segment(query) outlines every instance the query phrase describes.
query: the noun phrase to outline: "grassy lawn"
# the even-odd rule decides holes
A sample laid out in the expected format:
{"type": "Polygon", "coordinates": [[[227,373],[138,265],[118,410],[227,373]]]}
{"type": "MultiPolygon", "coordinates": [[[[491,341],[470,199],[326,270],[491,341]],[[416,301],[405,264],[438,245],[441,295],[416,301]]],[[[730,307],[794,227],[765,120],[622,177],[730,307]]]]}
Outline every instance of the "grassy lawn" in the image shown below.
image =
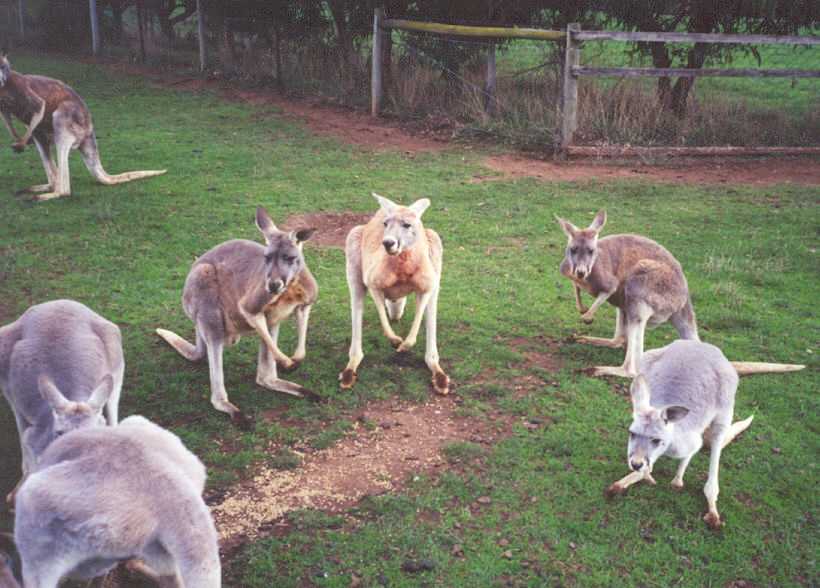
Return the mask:
{"type": "MultiPolygon", "coordinates": [[[[765,188],[609,183],[467,182],[480,168],[478,154],[457,150],[433,154],[369,153],[311,134],[273,109],[226,102],[215,96],[154,88],[140,78],[115,76],[98,67],[45,58],[13,56],[16,69],[63,78],[86,98],[95,119],[103,162],[109,172],[168,167],[166,176],[116,187],[96,186],[76,156],[72,160],[73,197],[36,205],[11,195],[15,189],[42,182],[43,172],[34,149],[17,156],[6,147],[0,154],[0,324],[13,320],[31,304],[62,297],[77,298],[122,327],[127,367],[120,414],[140,413],[174,430],[209,466],[209,490],[217,490],[249,474],[271,443],[312,442],[320,446],[345,433],[350,409],[394,394],[416,401],[429,397],[426,369],[397,369],[370,302],[365,309],[364,359],[355,391],[341,394],[335,378],[347,361],[349,311],[342,250],[306,246],[306,258],[321,288],[311,319],[307,362],[289,378],[313,389],[328,400],[318,405],[277,395],[254,385],[257,340],[249,336],[225,353],[225,380],[231,400],[257,419],[255,431],[243,433],[209,405],[207,365],[187,363],[152,333],[159,325],[191,338],[193,330],[180,305],[181,287],[194,256],[230,238],[260,239],[252,221],[254,206],[263,203],[278,221],[297,211],[375,211],[372,190],[405,202],[428,195],[434,203],[423,218],[445,241],[445,268],[439,308],[439,350],[467,410],[480,418],[492,407],[542,424],[533,429],[515,425],[512,435],[486,452],[458,446],[461,466],[438,477],[414,476],[405,492],[366,500],[343,517],[308,510],[292,516],[292,530],[283,536],[259,541],[242,550],[231,566],[232,586],[352,586],[361,586],[728,585],[740,579],[759,586],[817,585],[818,377],[818,189],[785,185],[765,188]],[[601,207],[609,211],[606,233],[641,232],[674,251],[687,273],[703,338],[721,347],[730,359],[807,363],[810,368],[797,374],[743,379],[738,392],[737,417],[757,415],[750,431],[722,455],[720,509],[728,525],[715,534],[702,523],[707,455],[694,458],[682,494],[669,487],[676,463],[665,459],[656,468],[657,487],[637,486],[619,500],[604,501],[602,489],[626,473],[625,448],[630,412],[622,383],[589,378],[578,370],[588,365],[621,363],[620,352],[590,348],[567,341],[576,332],[610,336],[615,319],[611,308],[602,309],[594,325],[584,326],[576,316],[570,283],[557,274],[565,240],[552,214],[586,224],[601,207]],[[509,339],[538,336],[559,341],[564,368],[556,375],[531,370],[544,384],[521,398],[503,386],[483,385],[478,374],[491,369],[503,381],[528,371],[509,339]],[[408,560],[422,561],[428,569],[413,573],[401,569],[408,560]],[[276,410],[299,428],[263,417],[276,410]]],[[[5,493],[17,478],[17,440],[5,403],[0,403],[0,492],[5,493]]],[[[666,325],[648,333],[647,349],[671,342],[674,330],[666,325]]],[[[295,344],[293,324],[283,327],[282,348],[288,353],[295,344]]]]}

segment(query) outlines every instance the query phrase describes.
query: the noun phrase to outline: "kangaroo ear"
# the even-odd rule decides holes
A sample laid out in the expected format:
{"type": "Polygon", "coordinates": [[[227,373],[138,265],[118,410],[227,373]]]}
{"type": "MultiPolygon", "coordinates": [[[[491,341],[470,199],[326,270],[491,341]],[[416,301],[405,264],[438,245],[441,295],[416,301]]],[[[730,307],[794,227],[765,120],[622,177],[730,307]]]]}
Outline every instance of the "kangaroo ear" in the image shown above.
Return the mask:
{"type": "Polygon", "coordinates": [[[633,407],[633,411],[637,413],[645,411],[650,408],[650,389],[645,377],[641,373],[633,380],[630,391],[633,407]]]}
{"type": "Polygon", "coordinates": [[[414,212],[420,219],[423,214],[430,205],[431,201],[427,198],[422,198],[411,204],[408,208],[414,212]]]}
{"type": "Polygon", "coordinates": [[[373,192],[372,195],[376,198],[381,208],[385,213],[389,214],[395,210],[399,206],[387,198],[373,192]]]}
{"type": "Polygon", "coordinates": [[[596,215],[589,228],[590,229],[596,232],[600,232],[607,220],[606,211],[602,208],[596,215]]]}
{"type": "Polygon", "coordinates": [[[38,379],[38,388],[41,395],[55,412],[65,412],[69,406],[69,402],[59,390],[51,379],[45,375],[40,375],[38,379]]]}
{"type": "Polygon", "coordinates": [[[93,391],[86,403],[96,412],[101,410],[108,401],[113,391],[114,385],[113,377],[109,374],[104,377],[93,391]]]}
{"type": "Polygon", "coordinates": [[[574,238],[574,234],[578,232],[578,228],[568,221],[562,218],[555,215],[555,217],[561,227],[563,231],[570,239],[574,238]]]}
{"type": "Polygon", "coordinates": [[[296,244],[300,244],[310,239],[312,235],[316,232],[317,228],[309,228],[307,229],[302,229],[295,231],[291,233],[291,238],[296,244]]]}
{"type": "Polygon", "coordinates": [[[278,230],[269,214],[264,207],[258,206],[256,210],[256,215],[255,219],[257,228],[261,231],[267,242],[270,241],[270,237],[278,230]]]}
{"type": "Polygon", "coordinates": [[[682,406],[669,406],[662,409],[661,416],[665,423],[673,423],[678,421],[682,419],[690,412],[689,409],[682,406]]]}

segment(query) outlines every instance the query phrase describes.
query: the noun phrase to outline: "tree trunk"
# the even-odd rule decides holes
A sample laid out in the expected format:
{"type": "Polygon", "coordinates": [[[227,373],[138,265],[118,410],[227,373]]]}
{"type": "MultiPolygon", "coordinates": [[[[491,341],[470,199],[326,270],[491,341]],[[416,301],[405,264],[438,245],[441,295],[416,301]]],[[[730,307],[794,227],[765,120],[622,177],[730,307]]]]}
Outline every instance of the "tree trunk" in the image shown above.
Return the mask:
{"type": "MultiPolygon", "coordinates": [[[[651,46],[653,66],[657,68],[667,68],[671,67],[671,60],[665,43],[652,43],[651,46]]],[[[666,110],[671,110],[671,79],[668,77],[658,77],[657,96],[660,104],[666,110]]]]}
{"type": "Polygon", "coordinates": [[[345,0],[329,0],[328,3],[333,19],[339,52],[341,79],[345,92],[352,82],[352,73],[351,58],[353,54],[353,43],[346,17],[345,0]]]}
{"type": "MultiPolygon", "coordinates": [[[[672,112],[680,119],[685,118],[687,111],[687,103],[690,92],[694,85],[696,78],[693,77],[689,78],[679,78],[672,89],[670,103],[672,112]]],[[[701,43],[697,43],[688,51],[687,68],[694,69],[699,69],[703,66],[706,56],[706,46],[701,43]]]]}

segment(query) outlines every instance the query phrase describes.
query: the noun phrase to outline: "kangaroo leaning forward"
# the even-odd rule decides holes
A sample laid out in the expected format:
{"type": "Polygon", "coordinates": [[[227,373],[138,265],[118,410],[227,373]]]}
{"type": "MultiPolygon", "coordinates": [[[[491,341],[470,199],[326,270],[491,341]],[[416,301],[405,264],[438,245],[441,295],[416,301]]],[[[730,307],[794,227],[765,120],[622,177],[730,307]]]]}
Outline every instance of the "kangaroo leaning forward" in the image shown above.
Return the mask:
{"type": "Polygon", "coordinates": [[[224,347],[238,342],[241,335],[256,332],[261,338],[259,350],[256,383],[262,387],[300,397],[314,395],[306,388],[278,377],[277,364],[288,370],[295,368],[305,358],[307,328],[311,306],[317,299],[318,285],[303,260],[303,243],[313,234],[314,228],[290,232],[279,231],[264,207],[257,207],[256,223],[265,238],[266,246],[247,240],[231,240],[216,246],[195,261],[185,283],[182,300],[184,312],[194,323],[196,331],[196,345],[192,344],[169,330],[159,329],[155,332],[189,361],[198,361],[207,355],[210,369],[211,401],[216,410],[228,413],[237,425],[248,426],[249,422],[239,409],[229,401],[224,385],[222,357],[224,347]],[[280,323],[296,311],[298,343],[292,359],[280,351],[277,343],[280,323]]]}
{"type": "Polygon", "coordinates": [[[111,176],[102,167],[90,112],[81,97],[71,88],[63,82],[43,76],[20,74],[12,70],[7,56],[0,52],[0,114],[8,130],[15,140],[12,149],[17,152],[23,152],[27,144],[33,140],[41,158],[47,177],[47,183],[26,188],[23,192],[40,193],[33,199],[41,201],[70,195],[69,153],[73,149],[79,149],[86,167],[98,182],[108,185],[164,174],[166,170],[128,172],[111,176]],[[22,137],[18,135],[12,123],[12,115],[28,125],[22,137]],[[56,146],[57,157],[55,166],[51,152],[52,145],[56,146]]]}
{"type": "Polygon", "coordinates": [[[205,466],[185,447],[177,436],[139,416],[130,416],[116,427],[89,428],[68,433],[49,446],[37,468],[20,488],[15,515],[14,539],[21,558],[24,588],[56,588],[63,578],[87,580],[102,576],[119,563],[137,559],[133,566],[156,580],[164,588],[220,588],[221,576],[217,533],[209,510],[202,497],[206,476],[205,466]]]}
{"type": "Polygon", "coordinates": [[[380,209],[367,224],[354,227],[348,235],[346,242],[347,279],[351,297],[352,336],[348,364],[339,377],[341,388],[351,388],[357,380],[357,369],[363,358],[362,343],[362,322],[365,294],[369,293],[375,304],[384,334],[400,353],[406,351],[415,345],[422,319],[426,315],[426,346],[425,361],[432,373],[432,383],[435,393],[448,394],[450,380],[440,366],[436,338],[437,306],[442,268],[443,248],[439,234],[422,226],[421,217],[430,204],[429,199],[421,199],[406,208],[376,194],[372,194],[380,204],[380,209]],[[416,312],[408,335],[404,340],[396,335],[389,320],[399,320],[403,314],[407,296],[412,293],[416,294],[416,312]]]}
{"type": "MultiPolygon", "coordinates": [[[[699,341],[698,330],[687,282],[680,264],[668,250],[651,239],[633,234],[612,235],[599,239],[599,234],[606,222],[606,212],[601,209],[587,229],[579,229],[567,220],[556,217],[568,240],[564,258],[559,271],[573,282],[576,306],[585,323],[592,323],[595,313],[604,302],[608,302],[617,308],[615,335],[610,339],[595,337],[579,337],[578,341],[595,345],[616,348],[626,347],[626,355],[621,367],[603,366],[594,368],[594,374],[628,377],[636,377],[643,352],[645,329],[670,321],[678,332],[681,339],[699,341]],[[581,303],[581,289],[596,297],[588,309],[581,303]]],[[[778,373],[804,369],[804,365],[778,364],[758,362],[731,362],[739,375],[773,372],[778,373]]]]}

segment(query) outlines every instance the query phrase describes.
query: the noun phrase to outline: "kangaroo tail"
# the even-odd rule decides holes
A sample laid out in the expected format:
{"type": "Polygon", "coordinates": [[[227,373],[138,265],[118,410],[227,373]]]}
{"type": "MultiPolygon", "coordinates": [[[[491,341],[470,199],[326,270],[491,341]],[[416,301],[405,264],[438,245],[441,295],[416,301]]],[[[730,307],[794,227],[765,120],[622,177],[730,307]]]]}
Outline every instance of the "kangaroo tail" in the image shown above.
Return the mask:
{"type": "Polygon", "coordinates": [[[79,148],[85,164],[92,176],[99,182],[106,185],[112,185],[164,174],[168,170],[155,170],[135,171],[112,175],[108,174],[103,167],[100,160],[95,134],[93,134],[83,141],[79,148]]]}
{"type": "Polygon", "coordinates": [[[760,362],[746,362],[732,361],[732,365],[740,376],[769,373],[783,373],[803,370],[807,366],[799,364],[784,364],[760,362]]]}
{"type": "Polygon", "coordinates": [[[184,357],[190,361],[196,361],[200,360],[205,356],[206,348],[204,340],[197,331],[196,345],[192,344],[178,335],[168,330],[158,328],[155,332],[168,343],[184,357]]]}
{"type": "Polygon", "coordinates": [[[732,424],[728,433],[725,437],[722,444],[722,448],[726,447],[729,443],[749,427],[753,421],[754,415],[753,415],[744,420],[736,422],[732,424]]]}

